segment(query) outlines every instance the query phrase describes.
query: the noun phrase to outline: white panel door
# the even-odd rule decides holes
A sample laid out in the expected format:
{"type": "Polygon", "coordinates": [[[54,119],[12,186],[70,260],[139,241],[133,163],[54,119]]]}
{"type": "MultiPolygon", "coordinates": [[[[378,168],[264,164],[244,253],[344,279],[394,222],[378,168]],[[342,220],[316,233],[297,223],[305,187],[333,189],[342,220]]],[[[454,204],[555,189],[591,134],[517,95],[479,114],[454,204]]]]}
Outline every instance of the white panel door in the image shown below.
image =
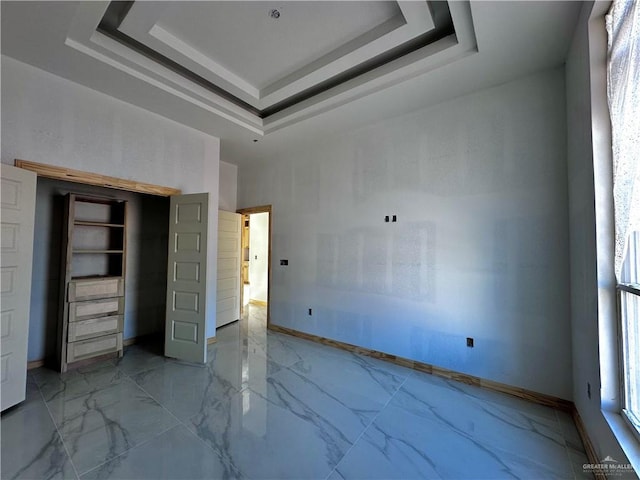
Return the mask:
{"type": "Polygon", "coordinates": [[[206,362],[206,274],[207,252],[208,193],[172,196],[170,200],[170,214],[167,293],[165,331],[165,355],[187,361],[202,363],[206,362]]]}
{"type": "Polygon", "coordinates": [[[37,175],[33,172],[2,164],[0,168],[1,185],[0,189],[1,201],[1,258],[0,262],[1,282],[0,306],[1,314],[0,388],[1,392],[1,409],[4,410],[24,400],[26,391],[27,355],[33,247],[36,181],[37,175]]]}
{"type": "Polygon", "coordinates": [[[242,215],[236,213],[219,210],[218,215],[218,242],[217,273],[217,294],[216,327],[222,326],[239,319],[240,314],[241,270],[241,239],[242,215]]]}

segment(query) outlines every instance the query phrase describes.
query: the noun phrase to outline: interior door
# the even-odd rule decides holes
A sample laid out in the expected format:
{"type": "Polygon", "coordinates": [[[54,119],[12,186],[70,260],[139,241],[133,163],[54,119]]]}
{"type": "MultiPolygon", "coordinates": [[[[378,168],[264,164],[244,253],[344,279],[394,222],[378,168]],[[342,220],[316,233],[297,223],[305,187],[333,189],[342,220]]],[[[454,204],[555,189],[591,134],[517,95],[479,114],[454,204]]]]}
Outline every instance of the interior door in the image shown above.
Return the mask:
{"type": "Polygon", "coordinates": [[[232,212],[218,211],[218,220],[217,295],[216,327],[221,327],[240,318],[241,288],[241,249],[242,215],[232,212]]]}
{"type": "Polygon", "coordinates": [[[1,336],[0,371],[1,409],[4,410],[24,400],[26,388],[28,331],[30,304],[36,183],[37,175],[32,172],[7,165],[0,166],[1,187],[1,240],[0,269],[1,277],[0,286],[1,336]]]}
{"type": "Polygon", "coordinates": [[[171,196],[170,202],[170,216],[165,337],[165,355],[187,361],[202,363],[206,362],[206,273],[207,251],[208,193],[171,196]]]}

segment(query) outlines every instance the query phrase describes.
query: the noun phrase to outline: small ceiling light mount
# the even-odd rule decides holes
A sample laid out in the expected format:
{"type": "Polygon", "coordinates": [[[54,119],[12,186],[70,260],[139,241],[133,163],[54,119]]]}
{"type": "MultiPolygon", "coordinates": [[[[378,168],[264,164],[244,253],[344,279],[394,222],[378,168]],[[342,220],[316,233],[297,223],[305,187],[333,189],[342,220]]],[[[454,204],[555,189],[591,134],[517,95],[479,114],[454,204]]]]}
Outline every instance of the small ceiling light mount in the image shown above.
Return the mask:
{"type": "Polygon", "coordinates": [[[281,15],[281,12],[277,9],[274,8],[269,11],[269,16],[274,19],[279,19],[281,15]]]}
{"type": "Polygon", "coordinates": [[[252,141],[255,143],[259,142],[258,141],[258,139],[253,139],[252,141]]]}

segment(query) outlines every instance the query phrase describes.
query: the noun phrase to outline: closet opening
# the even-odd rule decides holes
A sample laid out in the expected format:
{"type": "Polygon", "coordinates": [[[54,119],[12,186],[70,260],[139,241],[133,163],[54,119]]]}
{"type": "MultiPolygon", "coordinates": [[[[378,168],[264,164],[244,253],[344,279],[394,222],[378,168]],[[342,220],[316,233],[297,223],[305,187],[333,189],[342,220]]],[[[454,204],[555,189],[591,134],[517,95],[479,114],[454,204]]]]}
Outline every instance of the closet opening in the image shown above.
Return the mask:
{"type": "MultiPolygon", "coordinates": [[[[62,250],[65,208],[65,196],[69,193],[87,196],[126,201],[126,251],[125,260],[126,270],[124,290],[124,319],[122,335],[124,347],[138,342],[163,356],[167,281],[167,266],[169,201],[168,197],[71,182],[39,176],[37,180],[31,306],[29,329],[29,364],[31,368],[45,364],[57,370],[56,361],[59,338],[58,332],[59,312],[61,301],[61,266],[64,254],[62,250]]],[[[82,240],[92,241],[85,236],[98,235],[94,240],[99,241],[100,229],[87,227],[82,240]]],[[[92,268],[86,263],[93,261],[92,255],[84,255],[82,259],[84,268],[92,268]]],[[[100,256],[96,255],[96,262],[100,262],[100,256]]]]}

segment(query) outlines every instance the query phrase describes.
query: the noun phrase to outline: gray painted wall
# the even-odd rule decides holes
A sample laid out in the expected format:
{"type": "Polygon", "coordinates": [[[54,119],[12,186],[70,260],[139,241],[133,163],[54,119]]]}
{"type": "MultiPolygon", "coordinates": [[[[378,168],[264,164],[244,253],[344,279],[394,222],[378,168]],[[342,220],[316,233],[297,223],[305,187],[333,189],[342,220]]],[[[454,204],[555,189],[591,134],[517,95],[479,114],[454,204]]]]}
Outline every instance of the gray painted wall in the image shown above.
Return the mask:
{"type": "Polygon", "coordinates": [[[237,166],[226,162],[220,161],[219,186],[219,209],[227,211],[234,212],[237,210],[237,182],[238,168],[237,166]]]}
{"type": "Polygon", "coordinates": [[[160,116],[8,57],[2,55],[2,162],[11,164],[18,158],[177,188],[186,193],[210,192],[216,200],[217,209],[219,162],[219,139],[179,124],[160,116]]]}
{"type": "Polygon", "coordinates": [[[209,221],[208,242],[207,287],[207,336],[215,336],[218,189],[219,191],[219,139],[190,128],[8,57],[2,55],[2,87],[1,110],[2,133],[1,162],[11,164],[17,158],[181,189],[183,193],[209,192],[209,221]]]}
{"type": "MultiPolygon", "coordinates": [[[[574,388],[573,399],[600,459],[609,455],[621,462],[625,462],[625,457],[601,411],[602,398],[600,367],[601,351],[599,333],[599,288],[607,290],[605,282],[599,282],[597,255],[596,212],[596,202],[594,166],[594,139],[592,133],[592,92],[589,35],[589,20],[594,3],[590,2],[583,6],[566,63],[567,93],[569,201],[570,242],[571,260],[571,313],[573,348],[573,370],[574,388]],[[587,384],[591,384],[591,399],[587,394],[587,384]]],[[[598,64],[596,68],[605,69],[605,64],[598,64]]],[[[615,295],[610,286],[608,295],[615,295]]],[[[611,264],[609,276],[613,275],[613,268],[611,264]]],[[[607,92],[595,92],[602,96],[607,92]]],[[[604,28],[600,17],[600,28],[604,28]]]]}
{"type": "Polygon", "coordinates": [[[238,207],[273,204],[271,319],[276,324],[565,398],[572,399],[565,98],[564,68],[558,68],[456,99],[336,137],[324,138],[302,150],[285,152],[278,158],[264,159],[262,166],[239,167],[238,207]],[[384,215],[398,215],[397,223],[383,223],[384,215]],[[466,348],[466,337],[475,337],[476,348],[466,348]],[[279,266],[279,259],[289,259],[289,266],[279,266]]]}
{"type": "Polygon", "coordinates": [[[166,263],[168,243],[168,220],[169,206],[167,198],[145,195],[40,178],[37,185],[36,204],[34,254],[31,299],[31,312],[29,324],[29,342],[28,357],[29,361],[55,357],[56,351],[57,327],[58,317],[61,247],[64,207],[64,195],[69,192],[83,193],[127,200],[127,243],[124,339],[155,333],[164,333],[164,325],[167,267],[166,263]]]}

